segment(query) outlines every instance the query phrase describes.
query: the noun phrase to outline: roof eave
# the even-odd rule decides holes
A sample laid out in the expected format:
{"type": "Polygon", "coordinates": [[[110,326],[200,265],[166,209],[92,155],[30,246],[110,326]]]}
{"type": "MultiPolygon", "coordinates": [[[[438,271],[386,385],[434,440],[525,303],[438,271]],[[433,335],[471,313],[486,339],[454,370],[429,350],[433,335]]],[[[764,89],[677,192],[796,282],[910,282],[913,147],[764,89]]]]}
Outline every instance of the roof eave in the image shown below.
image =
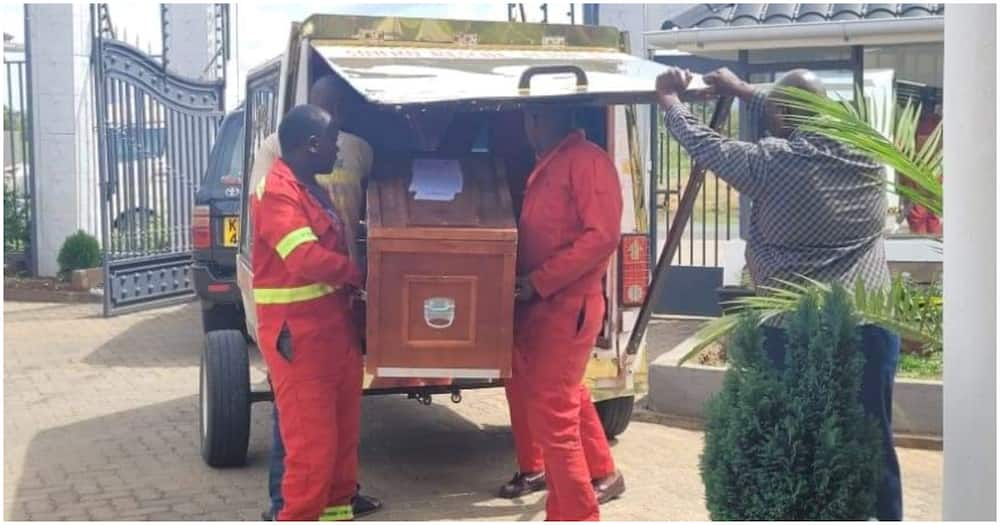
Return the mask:
{"type": "Polygon", "coordinates": [[[929,16],[902,19],[833,21],[806,23],[715,27],[711,28],[678,29],[654,31],[645,33],[647,44],[651,49],[677,49],[690,52],[844,46],[853,45],[884,45],[935,42],[944,42],[944,16],[929,16]]]}

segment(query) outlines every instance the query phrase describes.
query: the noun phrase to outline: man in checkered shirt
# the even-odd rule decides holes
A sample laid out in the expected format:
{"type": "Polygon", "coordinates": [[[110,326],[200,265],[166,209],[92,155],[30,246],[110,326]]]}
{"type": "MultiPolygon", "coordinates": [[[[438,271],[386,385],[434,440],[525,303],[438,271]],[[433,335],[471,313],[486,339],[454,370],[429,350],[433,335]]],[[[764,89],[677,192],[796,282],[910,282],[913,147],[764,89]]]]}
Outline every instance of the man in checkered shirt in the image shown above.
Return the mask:
{"type": "MultiPolygon", "coordinates": [[[[658,78],[656,88],[668,129],[696,163],[707,168],[751,200],[751,210],[746,252],[748,266],[754,285],[777,286],[776,279],[794,280],[803,275],[822,282],[840,282],[852,290],[859,279],[870,289],[886,287],[890,281],[882,234],[887,211],[881,166],[868,157],[826,137],[797,129],[782,118],[788,111],[775,96],[754,89],[725,68],[704,76],[704,81],[716,94],[735,97],[746,105],[751,124],[764,123],[771,136],[756,142],[741,142],[721,135],[700,122],[680,101],[678,95],[686,90],[692,74],[672,67],[658,78]]],[[[891,437],[892,390],[900,345],[899,336],[873,324],[860,327],[860,343],[866,359],[861,396],[867,413],[879,420],[883,433],[883,478],[878,495],[877,518],[881,520],[902,520],[901,476],[891,437]]],[[[765,349],[776,367],[783,367],[787,336],[780,321],[764,326],[765,349]]],[[[795,87],[826,97],[826,92],[816,75],[804,69],[786,73],[777,86],[795,87]]]]}

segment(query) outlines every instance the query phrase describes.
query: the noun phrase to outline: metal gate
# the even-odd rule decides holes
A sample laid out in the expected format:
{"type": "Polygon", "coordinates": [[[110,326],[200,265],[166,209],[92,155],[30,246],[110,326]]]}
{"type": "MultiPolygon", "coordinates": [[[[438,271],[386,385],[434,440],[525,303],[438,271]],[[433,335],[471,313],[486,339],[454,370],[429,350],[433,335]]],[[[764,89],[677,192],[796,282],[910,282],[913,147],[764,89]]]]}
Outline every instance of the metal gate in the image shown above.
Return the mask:
{"type": "Polygon", "coordinates": [[[34,207],[32,149],[30,89],[28,79],[28,68],[23,48],[8,51],[5,44],[4,56],[6,80],[6,96],[3,101],[4,119],[3,149],[4,191],[4,268],[14,273],[34,273],[37,269],[34,263],[32,236],[34,230],[33,211],[34,207]]]}
{"type": "Polygon", "coordinates": [[[160,62],[126,43],[99,34],[94,36],[93,57],[95,94],[105,276],[104,314],[109,315],[142,309],[188,299],[193,295],[191,219],[194,195],[201,181],[218,126],[223,116],[224,83],[195,81],[168,73],[160,62]]]}
{"type": "MultiPolygon", "coordinates": [[[[720,314],[717,289],[723,285],[723,267],[727,258],[733,256],[742,257],[742,250],[736,242],[740,235],[741,200],[737,191],[712,173],[708,172],[676,255],[665,277],[666,283],[660,296],[656,298],[656,314],[669,314],[711,316],[720,314]]],[[[665,128],[661,112],[654,112],[651,128],[651,150],[652,172],[650,188],[650,241],[658,254],[665,240],[667,230],[678,208],[678,202],[687,184],[691,168],[691,160],[687,153],[665,128]]],[[[706,73],[723,65],[739,71],[735,64],[692,57],[672,57],[656,57],[660,62],[687,68],[698,73],[706,73]]],[[[740,137],[740,114],[734,107],[720,131],[733,138],[740,137]]],[[[707,123],[714,107],[712,103],[692,103],[689,107],[698,118],[707,123]]]]}

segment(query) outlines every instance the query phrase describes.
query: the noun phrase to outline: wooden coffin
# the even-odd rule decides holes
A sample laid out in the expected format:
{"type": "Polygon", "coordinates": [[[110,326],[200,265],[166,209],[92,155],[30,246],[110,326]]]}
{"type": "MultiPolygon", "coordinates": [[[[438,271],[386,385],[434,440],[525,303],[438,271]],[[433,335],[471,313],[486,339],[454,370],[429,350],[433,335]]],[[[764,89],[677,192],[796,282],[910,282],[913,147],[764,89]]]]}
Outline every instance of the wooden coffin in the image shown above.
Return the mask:
{"type": "Polygon", "coordinates": [[[450,201],[420,200],[410,189],[414,158],[379,159],[367,192],[367,272],[366,369],[377,377],[452,378],[509,378],[513,337],[514,282],[517,233],[510,196],[502,163],[486,155],[471,155],[458,159],[462,173],[462,190],[450,201]]]}

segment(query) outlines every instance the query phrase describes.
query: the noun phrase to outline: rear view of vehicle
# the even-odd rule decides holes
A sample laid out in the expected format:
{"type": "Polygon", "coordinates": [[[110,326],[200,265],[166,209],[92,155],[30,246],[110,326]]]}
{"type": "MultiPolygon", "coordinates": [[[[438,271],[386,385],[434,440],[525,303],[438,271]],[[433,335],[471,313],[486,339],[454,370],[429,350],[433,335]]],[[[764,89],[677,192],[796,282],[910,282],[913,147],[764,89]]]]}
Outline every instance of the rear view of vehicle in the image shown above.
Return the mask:
{"type": "MultiPolygon", "coordinates": [[[[255,153],[290,108],[306,102],[311,81],[333,74],[346,84],[355,105],[344,129],[370,145],[375,160],[368,180],[360,257],[367,270],[366,352],[363,385],[365,395],[403,394],[429,405],[432,395],[444,394],[459,403],[463,389],[502,387],[511,370],[517,218],[536,157],[524,138],[523,111],[529,104],[555,104],[572,108],[576,125],[612,158],[618,170],[624,208],[621,220],[622,241],[603,279],[606,311],[584,376],[608,438],[622,434],[628,425],[636,396],[646,390],[645,344],[628,344],[647,291],[650,253],[643,225],[642,182],[634,104],[650,103],[654,81],[662,66],[620,52],[621,35],[615,28],[316,15],[295,26],[285,53],[247,73],[243,170],[253,165],[255,153]]],[[[202,455],[211,466],[242,465],[246,459],[251,403],[271,399],[270,392],[251,391],[247,343],[236,329],[208,333],[201,374],[202,455]]],[[[236,275],[249,337],[257,340],[251,239],[248,234],[251,188],[244,177],[236,275]]]]}
{"type": "Polygon", "coordinates": [[[192,234],[194,258],[193,270],[197,292],[202,304],[202,315],[204,332],[229,329],[245,330],[240,295],[236,283],[236,254],[240,232],[239,223],[243,176],[243,110],[239,109],[226,116],[220,128],[218,136],[210,156],[207,170],[199,190],[196,194],[192,220],[192,234]]]}

